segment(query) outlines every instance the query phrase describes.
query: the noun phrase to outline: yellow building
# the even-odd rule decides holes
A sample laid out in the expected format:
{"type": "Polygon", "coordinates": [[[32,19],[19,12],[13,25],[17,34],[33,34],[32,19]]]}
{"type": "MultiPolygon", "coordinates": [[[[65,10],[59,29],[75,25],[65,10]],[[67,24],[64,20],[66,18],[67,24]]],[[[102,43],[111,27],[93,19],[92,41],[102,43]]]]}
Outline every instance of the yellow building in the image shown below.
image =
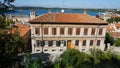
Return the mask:
{"type": "Polygon", "coordinates": [[[48,13],[46,14],[45,14],[38,16],[33,19],[29,21],[31,25],[31,37],[32,49],[32,53],[37,53],[41,52],[48,53],[54,53],[59,54],[63,53],[66,49],[73,48],[77,49],[81,51],[89,51],[89,49],[94,47],[97,48],[104,49],[104,43],[106,31],[106,27],[107,23],[99,19],[86,14],[68,13],[48,13]]]}

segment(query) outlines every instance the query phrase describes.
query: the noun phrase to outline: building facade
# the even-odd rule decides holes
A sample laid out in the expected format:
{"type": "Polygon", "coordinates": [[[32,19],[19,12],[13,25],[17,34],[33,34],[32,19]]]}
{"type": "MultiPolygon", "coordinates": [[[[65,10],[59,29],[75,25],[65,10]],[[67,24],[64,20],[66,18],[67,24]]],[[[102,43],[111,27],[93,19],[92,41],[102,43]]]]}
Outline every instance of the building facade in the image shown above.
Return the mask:
{"type": "Polygon", "coordinates": [[[97,48],[104,49],[104,43],[106,31],[106,27],[107,23],[94,17],[90,16],[86,14],[82,14],[68,13],[48,13],[37,17],[29,21],[31,24],[31,37],[32,49],[32,53],[39,53],[41,52],[53,54],[60,54],[64,52],[66,50],[72,48],[78,49],[80,51],[89,51],[89,49],[93,48],[97,48]]]}

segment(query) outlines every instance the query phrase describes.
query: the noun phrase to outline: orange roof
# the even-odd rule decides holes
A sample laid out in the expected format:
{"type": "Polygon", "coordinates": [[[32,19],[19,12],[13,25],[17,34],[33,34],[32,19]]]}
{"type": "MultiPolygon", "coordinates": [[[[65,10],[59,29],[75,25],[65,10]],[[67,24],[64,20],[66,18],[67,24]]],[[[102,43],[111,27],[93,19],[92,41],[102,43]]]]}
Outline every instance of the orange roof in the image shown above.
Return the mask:
{"type": "Polygon", "coordinates": [[[115,29],[115,28],[109,25],[105,28],[107,28],[107,31],[114,31],[115,29]]]}
{"type": "Polygon", "coordinates": [[[116,23],[115,25],[116,27],[120,27],[120,23],[116,23]]]}
{"type": "Polygon", "coordinates": [[[110,35],[115,38],[120,38],[120,32],[109,32],[110,35]]]}
{"type": "Polygon", "coordinates": [[[57,23],[92,23],[95,24],[93,23],[98,24],[102,24],[100,23],[104,24],[108,24],[102,20],[99,19],[95,17],[85,14],[69,13],[48,13],[46,14],[45,14],[38,16],[35,18],[29,21],[30,23],[41,22],[46,22],[51,23],[49,22],[54,23],[52,22],[57,23]]]}
{"type": "MultiPolygon", "coordinates": [[[[19,31],[19,34],[21,37],[26,35],[27,33],[30,29],[29,27],[21,24],[18,24],[14,26],[17,27],[18,33],[19,31]]],[[[13,28],[11,32],[12,33],[14,33],[16,30],[16,28],[13,28]]]]}

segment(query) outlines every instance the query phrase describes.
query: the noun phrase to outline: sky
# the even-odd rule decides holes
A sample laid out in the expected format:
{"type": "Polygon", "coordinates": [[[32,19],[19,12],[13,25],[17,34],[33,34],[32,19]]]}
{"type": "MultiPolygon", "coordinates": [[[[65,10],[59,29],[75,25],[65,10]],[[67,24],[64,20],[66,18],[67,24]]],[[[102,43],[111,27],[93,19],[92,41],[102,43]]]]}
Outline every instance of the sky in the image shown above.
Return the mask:
{"type": "Polygon", "coordinates": [[[58,7],[73,8],[120,8],[120,0],[19,0],[15,0],[14,4],[16,5],[14,6],[31,6],[46,7],[58,7]],[[62,2],[64,1],[64,3],[62,2]]]}

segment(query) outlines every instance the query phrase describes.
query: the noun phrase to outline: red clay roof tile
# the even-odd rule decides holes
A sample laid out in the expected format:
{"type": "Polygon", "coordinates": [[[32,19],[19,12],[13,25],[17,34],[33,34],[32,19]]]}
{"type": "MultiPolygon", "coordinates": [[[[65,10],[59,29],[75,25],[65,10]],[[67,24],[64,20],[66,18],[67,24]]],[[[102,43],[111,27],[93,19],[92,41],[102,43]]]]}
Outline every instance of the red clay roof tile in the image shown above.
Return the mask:
{"type": "Polygon", "coordinates": [[[38,16],[35,18],[29,21],[30,23],[33,22],[51,22],[60,23],[58,22],[63,23],[95,23],[100,24],[98,23],[108,24],[102,20],[99,19],[95,17],[85,14],[69,13],[48,13],[46,14],[45,14],[38,16]]]}
{"type": "Polygon", "coordinates": [[[116,27],[120,27],[120,23],[116,23],[115,25],[116,27]]]}
{"type": "Polygon", "coordinates": [[[11,33],[14,33],[16,30],[16,28],[17,27],[17,32],[18,31],[20,36],[22,37],[25,36],[30,29],[29,27],[22,24],[19,24],[15,25],[16,27],[15,28],[12,28],[11,33]]]}

